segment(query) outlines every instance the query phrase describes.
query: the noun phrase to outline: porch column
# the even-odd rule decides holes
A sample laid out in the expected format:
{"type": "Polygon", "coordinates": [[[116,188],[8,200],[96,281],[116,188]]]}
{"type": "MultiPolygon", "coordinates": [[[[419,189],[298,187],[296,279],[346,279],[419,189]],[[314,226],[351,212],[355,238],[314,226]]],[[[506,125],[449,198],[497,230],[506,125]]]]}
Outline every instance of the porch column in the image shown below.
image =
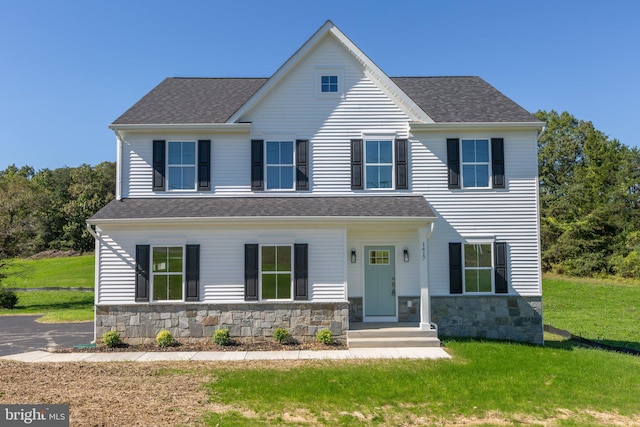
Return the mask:
{"type": "Polygon", "coordinates": [[[419,247],[420,251],[419,255],[420,271],[420,295],[421,299],[420,304],[420,330],[429,330],[433,329],[431,322],[431,310],[430,305],[429,282],[428,259],[428,246],[427,242],[433,230],[434,223],[430,223],[428,227],[423,227],[419,228],[419,247]]]}

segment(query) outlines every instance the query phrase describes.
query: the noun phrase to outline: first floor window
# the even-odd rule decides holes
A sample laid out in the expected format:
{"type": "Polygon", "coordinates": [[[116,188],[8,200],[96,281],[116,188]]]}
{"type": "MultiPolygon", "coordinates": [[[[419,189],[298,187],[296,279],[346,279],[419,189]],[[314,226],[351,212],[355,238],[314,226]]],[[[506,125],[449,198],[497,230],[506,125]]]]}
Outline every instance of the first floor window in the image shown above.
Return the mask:
{"type": "Polygon", "coordinates": [[[291,299],[292,283],[292,247],[288,245],[282,246],[261,246],[261,299],[265,300],[274,299],[291,299]]]}
{"type": "Polygon", "coordinates": [[[267,181],[266,186],[268,190],[283,189],[293,189],[294,177],[294,147],[292,141],[266,141],[266,171],[267,181]]]}
{"type": "Polygon", "coordinates": [[[184,142],[170,141],[168,144],[168,190],[191,190],[195,189],[196,179],[196,147],[194,141],[184,142]]]}
{"type": "Polygon", "coordinates": [[[492,244],[488,243],[484,244],[464,244],[464,279],[465,293],[488,293],[492,292],[492,281],[493,271],[492,258],[492,244]]]}
{"type": "Polygon", "coordinates": [[[393,188],[393,145],[391,140],[367,140],[366,143],[366,187],[369,189],[393,188]]]}
{"type": "Polygon", "coordinates": [[[489,141],[486,139],[464,139],[461,141],[462,147],[462,181],[463,187],[472,187],[489,188],[489,141]]]}
{"type": "Polygon", "coordinates": [[[152,256],[153,300],[183,300],[183,247],[159,247],[153,247],[152,256]]]}

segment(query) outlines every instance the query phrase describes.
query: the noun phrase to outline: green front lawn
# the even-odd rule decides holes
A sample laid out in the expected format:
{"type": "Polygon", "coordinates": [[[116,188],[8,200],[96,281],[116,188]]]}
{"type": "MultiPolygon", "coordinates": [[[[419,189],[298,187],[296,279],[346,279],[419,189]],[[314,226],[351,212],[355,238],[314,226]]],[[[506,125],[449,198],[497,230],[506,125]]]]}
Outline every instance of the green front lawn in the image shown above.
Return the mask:
{"type": "Polygon", "coordinates": [[[38,321],[47,323],[68,322],[93,321],[94,317],[94,292],[66,291],[35,291],[33,292],[18,292],[18,305],[12,310],[4,309],[0,309],[0,315],[15,315],[38,314],[44,315],[38,321]]]}
{"type": "Polygon", "coordinates": [[[248,369],[243,364],[231,365],[207,371],[211,379],[207,386],[211,400],[221,409],[206,416],[210,426],[243,425],[444,425],[452,423],[461,426],[476,419],[475,425],[540,423],[553,421],[560,425],[599,425],[616,419],[622,425],[629,424],[640,412],[640,399],[636,398],[640,381],[640,358],[608,352],[579,348],[539,347],[506,343],[463,341],[449,341],[445,345],[455,358],[451,360],[402,360],[295,363],[271,363],[248,369]]]}

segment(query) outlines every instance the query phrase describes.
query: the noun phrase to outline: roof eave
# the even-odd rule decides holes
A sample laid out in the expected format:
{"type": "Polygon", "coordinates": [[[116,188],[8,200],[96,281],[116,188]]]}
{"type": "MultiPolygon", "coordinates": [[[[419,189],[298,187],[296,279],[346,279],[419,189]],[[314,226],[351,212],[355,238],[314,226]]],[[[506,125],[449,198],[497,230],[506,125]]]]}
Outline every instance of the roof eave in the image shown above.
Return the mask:
{"type": "Polygon", "coordinates": [[[439,131],[448,131],[503,130],[522,130],[529,131],[540,130],[545,126],[545,122],[534,122],[443,122],[433,123],[411,122],[409,123],[410,131],[432,132],[439,131]]]}
{"type": "Polygon", "coordinates": [[[251,129],[251,123],[184,123],[174,124],[170,123],[150,124],[117,124],[113,123],[108,126],[111,130],[118,132],[129,132],[146,133],[160,131],[171,131],[190,132],[211,131],[221,133],[249,133],[251,129]]]}
{"type": "Polygon", "coordinates": [[[112,219],[101,219],[89,218],[86,223],[90,225],[112,224],[131,225],[150,224],[184,224],[187,219],[190,224],[207,223],[241,223],[290,222],[294,221],[303,222],[312,222],[351,223],[356,222],[360,223],[364,222],[368,223],[377,222],[410,223],[418,223],[433,222],[438,218],[426,216],[398,216],[394,217],[390,216],[237,216],[235,217],[179,217],[157,218],[134,218],[112,219]]]}

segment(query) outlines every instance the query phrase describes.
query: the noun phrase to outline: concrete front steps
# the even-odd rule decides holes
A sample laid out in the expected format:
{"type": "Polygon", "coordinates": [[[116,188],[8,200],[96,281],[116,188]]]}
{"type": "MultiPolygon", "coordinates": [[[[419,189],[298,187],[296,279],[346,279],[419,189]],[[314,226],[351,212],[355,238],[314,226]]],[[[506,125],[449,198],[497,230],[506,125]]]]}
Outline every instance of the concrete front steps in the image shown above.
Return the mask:
{"type": "Polygon", "coordinates": [[[419,328],[418,324],[412,323],[376,323],[350,322],[350,328],[347,332],[347,343],[349,348],[395,348],[418,347],[440,347],[440,340],[438,339],[436,330],[430,330],[424,331],[419,328]]]}

